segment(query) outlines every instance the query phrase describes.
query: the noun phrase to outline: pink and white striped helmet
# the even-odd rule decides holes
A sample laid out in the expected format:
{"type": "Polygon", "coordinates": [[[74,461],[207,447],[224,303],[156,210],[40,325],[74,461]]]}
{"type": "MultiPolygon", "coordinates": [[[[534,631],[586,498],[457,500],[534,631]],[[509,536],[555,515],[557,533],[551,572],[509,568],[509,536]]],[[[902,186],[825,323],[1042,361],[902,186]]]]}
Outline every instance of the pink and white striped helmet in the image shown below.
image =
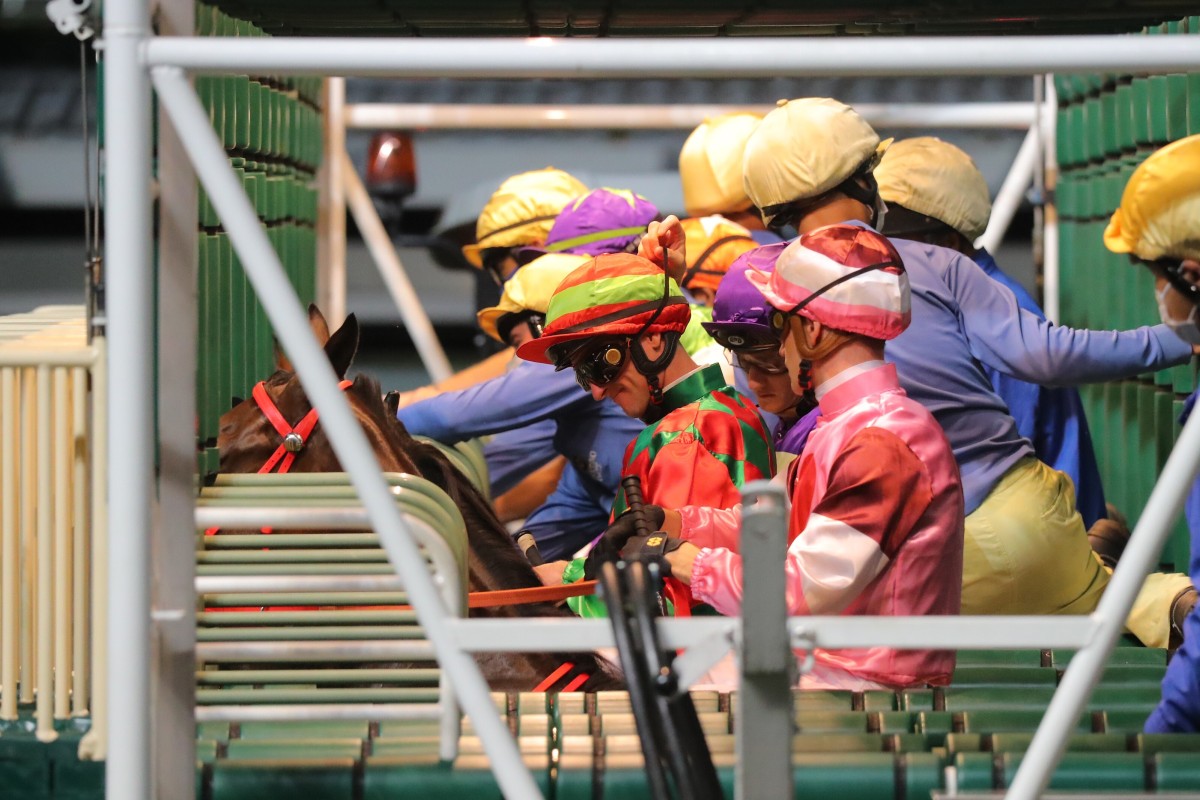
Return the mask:
{"type": "Polygon", "coordinates": [[[837,330],[883,340],[895,338],[907,328],[911,320],[909,281],[900,256],[887,238],[868,228],[846,223],[822,227],[804,234],[790,244],[779,257],[773,272],[750,270],[746,276],[762,293],[773,307],[786,313],[795,313],[837,330]]]}

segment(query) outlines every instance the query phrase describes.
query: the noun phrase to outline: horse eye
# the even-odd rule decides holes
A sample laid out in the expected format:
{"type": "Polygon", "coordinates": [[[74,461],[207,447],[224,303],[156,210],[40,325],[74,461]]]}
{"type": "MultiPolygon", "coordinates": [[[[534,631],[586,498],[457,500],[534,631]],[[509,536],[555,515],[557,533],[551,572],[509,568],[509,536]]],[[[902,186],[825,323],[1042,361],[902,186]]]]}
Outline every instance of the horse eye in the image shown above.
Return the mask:
{"type": "Polygon", "coordinates": [[[243,398],[234,395],[231,399],[231,409],[235,408],[245,402],[244,398],[243,398]]]}

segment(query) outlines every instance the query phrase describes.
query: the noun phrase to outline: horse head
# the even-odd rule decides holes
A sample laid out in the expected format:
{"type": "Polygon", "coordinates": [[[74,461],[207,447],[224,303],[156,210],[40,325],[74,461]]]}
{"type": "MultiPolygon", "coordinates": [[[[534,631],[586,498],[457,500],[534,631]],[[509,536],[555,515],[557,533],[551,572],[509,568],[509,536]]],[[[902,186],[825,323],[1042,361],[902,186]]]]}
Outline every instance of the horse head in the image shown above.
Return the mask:
{"type": "MultiPolygon", "coordinates": [[[[270,419],[264,407],[273,407],[288,426],[297,426],[313,409],[289,359],[276,342],[275,349],[275,372],[256,387],[255,396],[245,400],[235,398],[234,407],[220,418],[218,441],[221,471],[235,473],[258,472],[284,444],[284,436],[270,419]]],[[[346,387],[346,394],[356,418],[366,432],[384,471],[418,473],[417,465],[406,455],[407,433],[396,428],[394,415],[387,414],[380,397],[378,384],[368,377],[360,375],[346,387]]],[[[352,313],[332,336],[324,316],[314,304],[308,308],[310,327],[322,346],[339,380],[344,380],[356,354],[360,336],[359,324],[352,313]]],[[[318,424],[296,452],[289,469],[295,472],[343,471],[323,430],[318,424]]]]}

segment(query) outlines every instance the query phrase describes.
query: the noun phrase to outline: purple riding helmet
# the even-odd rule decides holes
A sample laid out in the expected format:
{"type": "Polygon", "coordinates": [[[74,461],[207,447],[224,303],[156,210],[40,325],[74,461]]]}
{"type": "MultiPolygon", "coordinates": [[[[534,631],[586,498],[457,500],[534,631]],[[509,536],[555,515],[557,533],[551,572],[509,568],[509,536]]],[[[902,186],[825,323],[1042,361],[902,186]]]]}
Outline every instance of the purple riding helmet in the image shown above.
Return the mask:
{"type": "Polygon", "coordinates": [[[629,190],[601,188],[589,192],[568,203],[555,220],[542,246],[523,248],[517,252],[518,262],[526,263],[546,253],[564,253],[589,256],[622,252],[636,245],[649,223],[657,218],[659,213],[655,205],[645,198],[629,190]]]}
{"type": "Polygon", "coordinates": [[[702,322],[702,327],[722,346],[731,350],[777,345],[777,339],[769,324],[772,308],[764,297],[746,277],[747,270],[773,271],[776,262],[788,243],[780,242],[748,251],[737,258],[719,284],[714,302],[712,322],[702,322]]]}
{"type": "MultiPolygon", "coordinates": [[[[746,277],[748,269],[773,271],[777,260],[789,242],[781,242],[760,247],[745,253],[737,258],[719,284],[713,308],[713,321],[701,323],[705,330],[722,346],[736,353],[738,368],[777,359],[778,339],[769,322],[772,309],[764,297],[746,277]],[[752,359],[753,350],[770,351],[771,359],[752,359]]],[[[821,411],[810,397],[800,399],[796,408],[798,418],[780,419],[773,432],[773,444],[777,452],[799,455],[803,450],[809,435],[815,427],[821,411]]]]}

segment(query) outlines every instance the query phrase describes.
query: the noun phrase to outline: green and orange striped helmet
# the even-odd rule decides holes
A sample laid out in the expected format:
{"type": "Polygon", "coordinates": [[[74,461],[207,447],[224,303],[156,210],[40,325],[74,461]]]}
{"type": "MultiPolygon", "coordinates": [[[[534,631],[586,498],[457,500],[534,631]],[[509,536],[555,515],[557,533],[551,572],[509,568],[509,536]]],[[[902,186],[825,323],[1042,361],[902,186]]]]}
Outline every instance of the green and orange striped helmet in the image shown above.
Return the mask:
{"type": "Polygon", "coordinates": [[[602,336],[639,336],[646,333],[683,333],[690,318],[690,307],[675,281],[666,276],[662,268],[647,259],[632,254],[616,253],[597,256],[571,272],[559,285],[551,298],[542,335],[522,345],[516,353],[523,360],[552,364],[562,352],[550,353],[556,346],[602,336]]]}

